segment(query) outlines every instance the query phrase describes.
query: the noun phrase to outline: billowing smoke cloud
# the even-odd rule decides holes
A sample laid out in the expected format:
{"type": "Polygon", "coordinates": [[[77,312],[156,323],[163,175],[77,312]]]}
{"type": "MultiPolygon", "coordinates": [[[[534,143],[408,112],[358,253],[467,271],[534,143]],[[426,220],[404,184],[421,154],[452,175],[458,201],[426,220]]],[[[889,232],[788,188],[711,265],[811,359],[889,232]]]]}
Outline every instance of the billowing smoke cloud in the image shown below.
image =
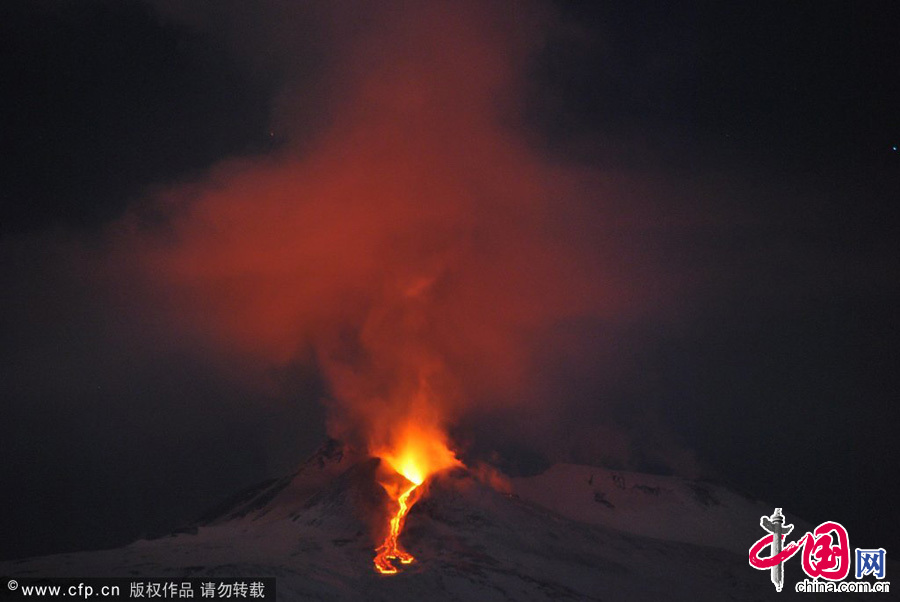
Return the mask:
{"type": "Polygon", "coordinates": [[[236,41],[255,53],[269,41],[267,51],[287,66],[299,43],[289,34],[308,31],[314,20],[326,66],[327,122],[310,135],[309,103],[299,77],[286,82],[273,132],[289,141],[278,156],[221,164],[201,181],[163,191],[138,213],[162,212],[164,226],[145,226],[136,212],[115,227],[122,265],[139,276],[147,296],[179,333],[270,365],[312,356],[330,385],[330,430],[334,435],[373,447],[390,444],[403,417],[445,429],[476,409],[507,407],[534,399],[541,373],[537,352],[555,327],[581,319],[624,321],[660,300],[648,285],[638,248],[622,232],[621,208],[636,194],[619,191],[614,177],[552,163],[535,151],[515,126],[526,63],[542,42],[543,10],[517,2],[495,6],[436,2],[309,9],[284,6],[256,18],[265,33],[236,41]]]}

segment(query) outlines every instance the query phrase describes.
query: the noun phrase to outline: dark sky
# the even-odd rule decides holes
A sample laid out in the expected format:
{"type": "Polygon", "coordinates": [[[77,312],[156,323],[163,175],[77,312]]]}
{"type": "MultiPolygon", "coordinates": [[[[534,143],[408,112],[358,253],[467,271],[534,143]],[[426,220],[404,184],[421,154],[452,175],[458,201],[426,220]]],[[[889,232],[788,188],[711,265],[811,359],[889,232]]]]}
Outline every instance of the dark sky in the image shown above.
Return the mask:
{"type": "MultiPolygon", "coordinates": [[[[898,250],[900,182],[900,18],[896,3],[555,3],[544,42],[530,52],[505,120],[547,164],[601,172],[621,199],[614,212],[629,240],[620,267],[666,306],[622,320],[571,315],[547,328],[532,365],[540,377],[532,396],[555,399],[554,404],[496,405],[460,416],[452,431],[473,458],[492,458],[508,471],[529,471],[559,460],[709,476],[815,523],[836,519],[848,528],[854,546],[900,548],[900,535],[886,490],[897,473],[898,250]],[[606,443],[592,447],[585,432],[597,433],[606,443]]],[[[163,190],[188,188],[225,160],[261,161],[310,147],[333,124],[344,84],[332,61],[333,42],[317,28],[317,11],[295,13],[290,45],[266,16],[232,4],[178,11],[166,2],[5,2],[0,10],[0,402],[0,481],[6,494],[0,521],[0,558],[118,545],[184,524],[239,487],[288,471],[325,439],[328,386],[310,353],[262,364],[266,382],[233,371],[229,362],[186,330],[157,328],[167,315],[146,302],[128,273],[110,286],[117,225],[130,218],[164,229],[168,217],[153,200],[163,190]]],[[[615,236],[605,240],[602,252],[618,258],[615,236]]]]}

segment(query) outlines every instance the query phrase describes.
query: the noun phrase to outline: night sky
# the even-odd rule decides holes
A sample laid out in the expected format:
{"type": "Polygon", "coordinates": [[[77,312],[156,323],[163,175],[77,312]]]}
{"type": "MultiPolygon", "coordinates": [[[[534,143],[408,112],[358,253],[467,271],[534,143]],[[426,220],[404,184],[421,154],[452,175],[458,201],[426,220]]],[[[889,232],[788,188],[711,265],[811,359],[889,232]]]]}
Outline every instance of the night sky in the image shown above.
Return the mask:
{"type": "MultiPolygon", "coordinates": [[[[549,312],[509,299],[529,331],[527,391],[493,382],[459,358],[476,402],[458,404],[449,431],[468,461],[489,460],[511,474],[533,473],[559,460],[715,479],[815,524],[832,519],[847,526],[852,546],[900,550],[896,512],[887,491],[898,473],[898,376],[900,214],[900,11],[895,2],[809,3],[557,3],[497,9],[539,29],[504,93],[490,98],[498,122],[538,158],[542,173],[584,174],[590,195],[536,201],[524,211],[542,214],[558,257],[575,257],[581,267],[571,273],[540,261],[550,243],[521,251],[523,273],[559,275],[547,288],[611,293],[593,306],[547,292],[549,312]]],[[[0,559],[114,546],[184,525],[237,489],[292,470],[333,432],[336,390],[313,337],[286,342],[258,332],[280,325],[227,317],[214,287],[185,289],[158,275],[217,249],[192,227],[191,207],[232,207],[213,190],[223,181],[256,182],[267,178],[293,187],[281,166],[311,164],[348,114],[365,122],[366,112],[345,109],[358,76],[344,49],[408,6],[394,3],[377,19],[352,2],[330,13],[321,5],[293,7],[225,3],[21,1],[0,7],[0,456],[4,503],[0,515],[0,559]],[[250,173],[232,181],[222,173],[250,173]]],[[[252,279],[225,292],[259,314],[283,309],[242,295],[241,286],[264,288],[252,279]]],[[[253,222],[274,205],[248,198],[235,219],[253,222]]],[[[544,236],[544,221],[515,229],[501,250],[519,248],[521,234],[544,236]]],[[[315,308],[335,301],[303,290],[283,294],[315,308]]],[[[450,85],[447,124],[469,120],[450,85]]],[[[446,65],[470,68],[477,82],[482,69],[460,54],[446,65]]],[[[235,247],[252,254],[256,239],[236,239],[235,247]]],[[[470,310],[483,300],[451,296],[470,310]]],[[[531,281],[511,276],[515,295],[531,281]]],[[[362,202],[362,220],[380,209],[362,202]]],[[[468,286],[464,270],[449,290],[468,286]]],[[[196,279],[209,278],[212,268],[203,263],[196,279]]],[[[476,284],[494,272],[477,267],[476,284]]]]}

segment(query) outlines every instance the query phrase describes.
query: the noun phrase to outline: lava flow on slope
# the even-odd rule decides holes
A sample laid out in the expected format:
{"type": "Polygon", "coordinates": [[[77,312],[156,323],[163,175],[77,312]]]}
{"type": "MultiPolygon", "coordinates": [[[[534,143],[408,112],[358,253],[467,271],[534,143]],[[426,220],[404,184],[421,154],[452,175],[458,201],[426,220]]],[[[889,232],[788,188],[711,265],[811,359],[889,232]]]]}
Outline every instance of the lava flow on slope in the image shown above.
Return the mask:
{"type": "Polygon", "coordinates": [[[385,467],[379,476],[379,482],[396,505],[389,522],[387,533],[383,542],[376,550],[374,561],[375,569],[382,574],[396,574],[397,568],[392,561],[396,560],[403,564],[411,564],[415,558],[400,546],[398,539],[409,511],[423,494],[422,485],[429,476],[446,469],[462,465],[447,445],[445,435],[439,430],[409,423],[403,431],[402,444],[396,449],[384,449],[377,452],[385,467]]]}

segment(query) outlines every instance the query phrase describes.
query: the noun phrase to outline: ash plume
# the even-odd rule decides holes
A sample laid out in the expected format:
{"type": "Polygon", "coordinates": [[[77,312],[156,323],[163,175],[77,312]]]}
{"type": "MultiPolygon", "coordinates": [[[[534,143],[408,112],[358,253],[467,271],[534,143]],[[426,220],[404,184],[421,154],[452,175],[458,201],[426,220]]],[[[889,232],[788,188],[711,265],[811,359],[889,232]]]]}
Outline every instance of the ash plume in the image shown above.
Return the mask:
{"type": "MultiPolygon", "coordinates": [[[[375,449],[394,444],[411,422],[439,435],[468,416],[511,409],[552,417],[557,399],[539,399],[541,368],[538,352],[559,325],[585,320],[624,323],[661,303],[660,285],[648,286],[654,270],[623,224],[623,209],[638,210],[642,199],[615,175],[550,160],[535,149],[517,122],[528,59],[541,48],[551,12],[535,4],[436,3],[340,4],[326,8],[273,3],[252,15],[257,32],[231,41],[250,56],[281,66],[284,80],[272,132],[285,140],[282,149],[267,157],[224,162],[198,181],[160,191],[113,229],[119,273],[130,272],[170,326],[187,337],[261,365],[281,365],[311,355],[328,383],[329,434],[375,449]],[[322,121],[312,129],[308,112],[315,103],[291,65],[292,54],[317,43],[328,73],[319,82],[322,121]],[[163,216],[162,225],[147,226],[142,217],[149,212],[163,216]]],[[[214,6],[187,8],[161,3],[164,13],[229,32],[214,6]]]]}

